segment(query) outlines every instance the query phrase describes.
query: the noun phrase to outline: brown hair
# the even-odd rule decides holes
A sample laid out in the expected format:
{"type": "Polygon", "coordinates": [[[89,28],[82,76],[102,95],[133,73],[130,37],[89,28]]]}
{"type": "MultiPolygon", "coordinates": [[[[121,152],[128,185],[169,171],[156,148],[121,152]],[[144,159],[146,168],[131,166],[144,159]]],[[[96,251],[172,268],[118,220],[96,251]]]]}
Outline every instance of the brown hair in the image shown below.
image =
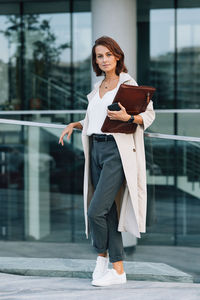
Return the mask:
{"type": "Polygon", "coordinates": [[[94,45],[92,49],[92,61],[93,69],[98,77],[104,74],[105,73],[101,70],[96,62],[96,56],[95,47],[101,45],[107,47],[112,53],[115,57],[119,59],[117,62],[116,68],[115,73],[116,71],[116,75],[118,75],[122,72],[123,72],[127,73],[128,71],[124,63],[124,53],[118,44],[115,40],[107,36],[102,36],[96,40],[94,45]]]}

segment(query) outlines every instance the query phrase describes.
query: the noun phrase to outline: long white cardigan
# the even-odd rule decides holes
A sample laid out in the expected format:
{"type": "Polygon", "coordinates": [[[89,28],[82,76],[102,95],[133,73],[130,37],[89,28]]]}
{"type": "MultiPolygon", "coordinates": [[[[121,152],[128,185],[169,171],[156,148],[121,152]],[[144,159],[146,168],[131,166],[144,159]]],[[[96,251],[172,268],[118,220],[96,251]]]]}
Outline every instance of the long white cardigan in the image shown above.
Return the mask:
{"type": "MultiPolygon", "coordinates": [[[[140,232],[146,232],[146,216],[147,202],[146,179],[146,167],[144,143],[144,130],[150,126],[155,118],[155,114],[152,101],[150,101],[145,112],[141,113],[143,120],[143,125],[138,125],[136,132],[132,134],[116,133],[112,133],[118,146],[126,179],[121,188],[115,200],[117,205],[119,222],[118,227],[118,231],[124,232],[128,232],[140,238],[140,232]]],[[[89,136],[87,136],[88,119],[88,115],[86,111],[85,119],[80,122],[83,126],[82,135],[82,141],[85,158],[84,179],[84,205],[85,227],[86,238],[88,238],[88,232],[89,234],[87,211],[94,191],[91,182],[89,161],[90,147],[89,136]]],[[[124,83],[132,85],[137,85],[136,81],[127,73],[121,72],[119,78],[119,84],[124,83]]],[[[102,81],[102,80],[95,84],[94,89],[87,96],[89,102],[97,91],[102,81]]]]}

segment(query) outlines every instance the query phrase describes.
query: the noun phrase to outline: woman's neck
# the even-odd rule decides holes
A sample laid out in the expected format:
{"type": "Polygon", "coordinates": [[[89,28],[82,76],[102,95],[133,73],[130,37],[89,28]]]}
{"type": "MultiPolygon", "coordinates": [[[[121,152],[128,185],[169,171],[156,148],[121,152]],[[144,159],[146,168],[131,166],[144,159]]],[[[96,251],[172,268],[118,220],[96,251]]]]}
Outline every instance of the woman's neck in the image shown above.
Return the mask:
{"type": "Polygon", "coordinates": [[[119,77],[120,76],[116,75],[115,71],[110,71],[112,72],[106,72],[105,77],[106,80],[109,80],[114,79],[119,77]]]}

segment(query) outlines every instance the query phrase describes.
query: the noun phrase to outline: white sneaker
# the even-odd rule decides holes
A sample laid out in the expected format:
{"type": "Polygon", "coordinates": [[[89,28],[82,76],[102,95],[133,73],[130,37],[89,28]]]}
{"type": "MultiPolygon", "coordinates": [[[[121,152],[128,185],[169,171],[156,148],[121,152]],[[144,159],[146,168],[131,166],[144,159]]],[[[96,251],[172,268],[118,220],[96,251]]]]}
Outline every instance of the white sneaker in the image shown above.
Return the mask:
{"type": "Polygon", "coordinates": [[[96,266],[92,275],[93,280],[96,280],[100,278],[106,273],[108,269],[108,265],[109,259],[108,257],[98,256],[96,262],[96,266]]]}
{"type": "Polygon", "coordinates": [[[118,274],[116,270],[114,269],[108,269],[108,270],[105,275],[104,275],[100,278],[92,281],[92,285],[99,286],[106,286],[114,284],[121,284],[126,283],[126,275],[125,271],[123,274],[118,274]]]}

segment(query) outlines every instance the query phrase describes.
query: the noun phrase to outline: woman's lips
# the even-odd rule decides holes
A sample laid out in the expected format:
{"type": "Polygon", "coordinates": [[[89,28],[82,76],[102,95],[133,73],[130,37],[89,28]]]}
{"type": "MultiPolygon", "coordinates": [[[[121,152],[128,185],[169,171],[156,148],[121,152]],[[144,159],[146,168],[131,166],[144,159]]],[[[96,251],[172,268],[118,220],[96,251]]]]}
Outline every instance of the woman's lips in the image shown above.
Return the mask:
{"type": "Polygon", "coordinates": [[[103,67],[108,67],[109,65],[108,63],[107,65],[103,65],[103,67]]]}

